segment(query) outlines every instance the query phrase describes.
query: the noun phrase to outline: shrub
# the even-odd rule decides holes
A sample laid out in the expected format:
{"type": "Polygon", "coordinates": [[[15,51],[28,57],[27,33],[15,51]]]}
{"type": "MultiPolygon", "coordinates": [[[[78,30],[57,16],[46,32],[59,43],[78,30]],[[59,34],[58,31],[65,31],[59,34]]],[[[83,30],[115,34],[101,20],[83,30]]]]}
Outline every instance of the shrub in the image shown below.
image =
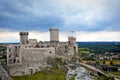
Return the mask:
{"type": "Polygon", "coordinates": [[[106,64],[105,60],[103,60],[103,64],[106,64]]]}
{"type": "Polygon", "coordinates": [[[113,65],[113,61],[111,59],[110,64],[111,65],[113,65]]]}

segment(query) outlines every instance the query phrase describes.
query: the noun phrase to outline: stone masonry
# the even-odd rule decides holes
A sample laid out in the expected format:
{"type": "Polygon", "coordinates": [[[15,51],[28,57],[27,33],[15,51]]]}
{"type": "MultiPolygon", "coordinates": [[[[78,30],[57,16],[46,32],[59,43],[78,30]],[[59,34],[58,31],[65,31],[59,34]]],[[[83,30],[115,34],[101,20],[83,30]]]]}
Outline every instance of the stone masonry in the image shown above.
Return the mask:
{"type": "Polygon", "coordinates": [[[29,33],[27,32],[20,32],[20,44],[16,45],[9,45],[7,48],[7,65],[9,68],[9,72],[11,76],[20,76],[33,74],[38,71],[40,71],[47,67],[48,66],[47,61],[48,57],[55,58],[61,58],[70,60],[72,57],[78,53],[78,45],[76,43],[76,38],[72,36],[68,37],[68,42],[59,42],[59,30],[57,29],[49,29],[50,33],[50,42],[46,41],[42,42],[43,41],[37,42],[37,40],[35,39],[29,39],[28,41],[28,37],[29,33]]]}

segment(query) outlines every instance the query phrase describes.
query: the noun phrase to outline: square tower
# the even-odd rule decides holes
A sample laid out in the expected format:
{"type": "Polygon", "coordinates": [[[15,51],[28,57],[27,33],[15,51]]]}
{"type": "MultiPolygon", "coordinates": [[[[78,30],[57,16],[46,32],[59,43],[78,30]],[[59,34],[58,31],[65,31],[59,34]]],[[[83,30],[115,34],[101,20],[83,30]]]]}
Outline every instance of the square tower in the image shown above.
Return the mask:
{"type": "Polygon", "coordinates": [[[59,29],[49,29],[50,33],[50,42],[59,42],[59,29]]]}
{"type": "Polygon", "coordinates": [[[72,36],[69,36],[68,39],[69,43],[72,44],[76,44],[76,38],[72,36]]]}

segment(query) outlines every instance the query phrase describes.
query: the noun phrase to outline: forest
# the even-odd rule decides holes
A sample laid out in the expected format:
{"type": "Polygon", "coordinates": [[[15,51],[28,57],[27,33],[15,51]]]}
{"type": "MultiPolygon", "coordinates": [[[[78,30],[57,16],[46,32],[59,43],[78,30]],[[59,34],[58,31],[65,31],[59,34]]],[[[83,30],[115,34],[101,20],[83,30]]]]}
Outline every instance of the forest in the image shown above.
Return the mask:
{"type": "Polygon", "coordinates": [[[106,52],[114,53],[115,54],[120,53],[120,42],[76,42],[78,43],[78,47],[81,48],[88,48],[89,49],[91,53],[100,54],[104,54],[106,52]]]}

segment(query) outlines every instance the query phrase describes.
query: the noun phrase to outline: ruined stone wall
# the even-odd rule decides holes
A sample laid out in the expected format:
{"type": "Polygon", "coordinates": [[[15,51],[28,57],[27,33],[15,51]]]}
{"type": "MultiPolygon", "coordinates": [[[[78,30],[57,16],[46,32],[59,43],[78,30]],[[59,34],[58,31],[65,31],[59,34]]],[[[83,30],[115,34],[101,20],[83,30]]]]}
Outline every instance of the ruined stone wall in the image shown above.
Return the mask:
{"type": "Polygon", "coordinates": [[[22,59],[23,63],[22,61],[23,65],[25,62],[25,64],[31,62],[29,63],[34,62],[32,63],[36,62],[41,61],[46,61],[44,59],[48,57],[54,57],[55,55],[55,49],[53,48],[23,48],[20,53],[21,55],[22,53],[22,59]]]}
{"type": "Polygon", "coordinates": [[[19,58],[20,57],[19,53],[20,49],[20,45],[11,45],[7,46],[7,65],[12,64],[18,63],[19,64],[20,63],[19,58]]]}
{"type": "Polygon", "coordinates": [[[57,45],[57,47],[55,47],[56,51],[55,54],[56,52],[56,57],[57,57],[60,58],[58,57],[65,59],[69,59],[69,60],[78,53],[78,46],[75,42],[74,45],[72,42],[72,44],[68,42],[59,42],[57,45]]]}
{"type": "Polygon", "coordinates": [[[13,76],[18,76],[29,75],[42,70],[48,66],[47,63],[47,58],[49,57],[54,58],[58,58],[69,59],[69,60],[78,52],[77,47],[78,47],[77,44],[72,45],[68,42],[62,42],[56,43],[46,42],[41,44],[45,46],[42,48],[34,48],[30,46],[32,45],[27,44],[29,45],[13,45],[9,46],[7,50],[8,52],[7,56],[7,60],[9,68],[10,74],[13,76]],[[49,46],[49,47],[46,46],[50,45],[49,46]],[[53,45],[54,43],[54,47],[53,45]],[[12,59],[12,63],[11,61],[12,59]]]}
{"type": "Polygon", "coordinates": [[[53,48],[27,48],[21,47],[20,54],[20,58],[21,64],[13,64],[8,66],[10,67],[9,70],[11,75],[14,76],[20,76],[33,74],[38,71],[40,71],[45,68],[47,67],[47,58],[49,57],[54,58],[55,56],[55,49],[53,48]]]}
{"type": "Polygon", "coordinates": [[[68,42],[59,42],[59,30],[57,29],[50,29],[50,42],[41,42],[41,40],[38,44],[36,39],[30,39],[28,44],[28,34],[30,33],[26,32],[20,32],[20,45],[12,45],[8,46],[7,51],[7,64],[9,67],[10,74],[13,76],[18,76],[29,75],[41,70],[47,67],[48,66],[47,64],[48,58],[59,58],[59,57],[63,59],[63,58],[65,59],[69,59],[70,61],[71,57],[72,57],[78,53],[78,45],[76,43],[76,38],[71,36],[71,37],[68,38],[68,42]]]}
{"type": "Polygon", "coordinates": [[[29,39],[28,44],[33,45],[31,46],[36,47],[37,43],[38,43],[37,40],[38,39],[29,39]]]}
{"type": "Polygon", "coordinates": [[[50,42],[39,42],[38,44],[40,48],[47,48],[51,47],[50,44],[50,42]]]}
{"type": "Polygon", "coordinates": [[[73,41],[68,42],[70,41],[67,42],[40,42],[39,45],[42,49],[42,47],[48,48],[51,47],[55,48],[55,52],[57,56],[62,56],[73,55],[77,53],[78,53],[78,45],[77,45],[75,40],[73,41]]]}

